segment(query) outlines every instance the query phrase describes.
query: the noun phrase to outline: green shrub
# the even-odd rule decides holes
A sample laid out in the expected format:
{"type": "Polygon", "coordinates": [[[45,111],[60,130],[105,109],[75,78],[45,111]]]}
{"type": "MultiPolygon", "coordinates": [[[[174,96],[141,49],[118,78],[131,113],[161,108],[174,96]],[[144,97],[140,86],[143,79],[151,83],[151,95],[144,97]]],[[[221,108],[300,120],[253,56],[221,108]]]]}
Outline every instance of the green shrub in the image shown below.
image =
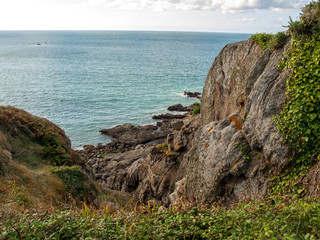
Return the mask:
{"type": "Polygon", "coordinates": [[[274,49],[280,48],[286,41],[289,36],[284,32],[279,32],[274,35],[273,36],[270,42],[269,43],[269,48],[274,49]]]}
{"type": "Polygon", "coordinates": [[[264,50],[268,49],[270,41],[272,40],[273,34],[262,33],[258,33],[253,35],[250,37],[251,40],[257,44],[264,50]]]}
{"type": "Polygon", "coordinates": [[[315,32],[319,32],[320,28],[320,2],[318,1],[312,1],[312,2],[308,4],[302,9],[302,13],[300,19],[301,20],[293,21],[290,17],[289,25],[287,26],[288,28],[288,32],[292,34],[292,35],[301,36],[306,36],[311,35],[315,32]]]}
{"type": "Polygon", "coordinates": [[[38,143],[42,145],[44,147],[42,153],[41,152],[41,157],[47,160],[52,166],[72,165],[76,162],[75,158],[76,158],[75,154],[73,154],[72,150],[69,150],[65,143],[63,143],[57,133],[49,132],[44,129],[38,134],[38,140],[37,138],[38,143]]]}
{"type": "Polygon", "coordinates": [[[160,151],[164,152],[168,150],[168,146],[167,141],[161,144],[157,145],[157,149],[160,151]]]}
{"type": "Polygon", "coordinates": [[[200,103],[195,102],[193,105],[195,106],[191,114],[194,116],[200,114],[200,103]]]}
{"type": "MultiPolygon", "coordinates": [[[[301,37],[301,31],[293,34],[290,49],[286,54],[286,58],[280,65],[283,69],[289,71],[289,77],[286,81],[287,101],[284,106],[279,118],[276,122],[279,130],[284,139],[284,142],[289,145],[292,150],[296,153],[294,159],[296,163],[307,165],[312,161],[316,159],[320,151],[320,39],[319,32],[313,29],[312,34],[307,37],[301,37]]],[[[300,21],[304,24],[304,21],[300,21]]]]}
{"type": "Polygon", "coordinates": [[[89,182],[85,175],[79,166],[60,166],[58,167],[53,167],[52,169],[52,173],[56,175],[60,178],[67,190],[74,198],[82,200],[85,200],[87,194],[93,191],[95,192],[97,191],[94,185],[89,183],[89,182]]]}
{"type": "Polygon", "coordinates": [[[250,37],[250,39],[260,46],[263,50],[270,49],[276,49],[282,46],[286,41],[288,37],[285,32],[279,32],[274,35],[273,34],[261,33],[255,34],[250,37]]]}

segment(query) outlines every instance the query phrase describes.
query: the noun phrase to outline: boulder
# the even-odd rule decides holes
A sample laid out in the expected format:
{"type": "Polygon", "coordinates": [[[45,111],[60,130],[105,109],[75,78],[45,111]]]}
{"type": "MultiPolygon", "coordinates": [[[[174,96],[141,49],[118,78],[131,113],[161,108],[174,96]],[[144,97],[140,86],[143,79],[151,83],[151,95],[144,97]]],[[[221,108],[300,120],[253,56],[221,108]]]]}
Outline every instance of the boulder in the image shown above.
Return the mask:
{"type": "Polygon", "coordinates": [[[201,95],[201,93],[199,92],[186,92],[185,90],[184,95],[191,98],[196,98],[200,99],[201,95]]]}
{"type": "Polygon", "coordinates": [[[181,112],[186,111],[187,111],[187,107],[184,107],[184,106],[180,104],[175,104],[177,105],[173,105],[167,108],[168,111],[183,111],[181,112]]]}
{"type": "Polygon", "coordinates": [[[123,125],[119,125],[113,128],[100,130],[101,133],[104,134],[108,135],[114,138],[113,142],[122,144],[126,145],[135,146],[140,144],[144,144],[157,141],[157,143],[159,142],[163,142],[166,138],[167,136],[170,132],[170,130],[160,131],[158,131],[158,127],[154,125],[136,126],[134,126],[129,123],[123,125]]]}
{"type": "Polygon", "coordinates": [[[164,114],[156,115],[152,116],[152,119],[158,119],[162,120],[167,119],[182,119],[186,117],[186,115],[184,114],[173,114],[168,113],[164,114]]]}

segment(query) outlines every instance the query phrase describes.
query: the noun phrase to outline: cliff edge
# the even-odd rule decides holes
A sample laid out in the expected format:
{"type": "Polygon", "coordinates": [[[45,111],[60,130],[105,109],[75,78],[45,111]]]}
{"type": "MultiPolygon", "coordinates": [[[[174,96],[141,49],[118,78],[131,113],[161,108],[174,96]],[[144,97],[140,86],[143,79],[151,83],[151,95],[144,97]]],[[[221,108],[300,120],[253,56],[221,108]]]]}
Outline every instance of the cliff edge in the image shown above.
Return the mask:
{"type": "Polygon", "coordinates": [[[265,194],[268,187],[268,173],[281,171],[288,164],[288,148],[284,145],[275,123],[273,116],[279,116],[286,98],[285,93],[285,81],[288,76],[286,72],[280,73],[277,65],[283,57],[288,44],[273,51],[269,50],[264,51],[251,40],[228,44],[216,58],[207,76],[201,99],[201,119],[202,125],[195,134],[192,147],[185,159],[187,167],[185,178],[185,187],[183,195],[190,201],[205,202],[213,202],[218,200],[237,201],[248,198],[254,199],[265,194]]]}

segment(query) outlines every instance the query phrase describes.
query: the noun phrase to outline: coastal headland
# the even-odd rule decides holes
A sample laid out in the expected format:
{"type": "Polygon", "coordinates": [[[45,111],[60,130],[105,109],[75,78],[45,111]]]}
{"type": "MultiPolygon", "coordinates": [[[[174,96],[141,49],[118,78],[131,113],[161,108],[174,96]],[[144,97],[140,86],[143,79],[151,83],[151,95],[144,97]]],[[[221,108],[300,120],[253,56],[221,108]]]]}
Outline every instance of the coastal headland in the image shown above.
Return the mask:
{"type": "Polygon", "coordinates": [[[99,131],[113,138],[110,144],[85,145],[83,150],[73,151],[70,141],[62,129],[46,119],[34,116],[20,109],[12,107],[0,107],[0,219],[1,235],[6,239],[22,239],[26,236],[60,239],[84,238],[105,239],[292,239],[319,239],[320,223],[320,167],[320,83],[320,36],[320,4],[318,0],[306,5],[299,20],[289,22],[288,31],[275,34],[256,34],[246,41],[227,44],[215,59],[208,73],[202,93],[185,93],[191,97],[200,97],[200,102],[189,106],[175,105],[167,109],[173,112],[153,117],[160,120],[156,125],[135,126],[129,123],[99,131]]]}

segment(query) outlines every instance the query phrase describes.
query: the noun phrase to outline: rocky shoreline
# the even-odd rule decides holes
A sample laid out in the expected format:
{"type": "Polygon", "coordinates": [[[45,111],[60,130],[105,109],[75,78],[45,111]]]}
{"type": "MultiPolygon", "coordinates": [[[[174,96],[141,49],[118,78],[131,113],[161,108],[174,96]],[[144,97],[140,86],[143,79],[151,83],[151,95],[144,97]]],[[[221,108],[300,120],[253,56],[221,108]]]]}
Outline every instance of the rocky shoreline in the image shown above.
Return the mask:
{"type": "Polygon", "coordinates": [[[200,125],[200,117],[190,115],[194,105],[186,107],[179,104],[171,106],[169,111],[177,111],[188,109],[189,113],[179,114],[163,114],[160,121],[153,125],[135,126],[129,123],[116,126],[110,129],[103,129],[99,131],[113,138],[111,142],[107,144],[100,144],[96,146],[89,145],[85,145],[83,150],[77,150],[78,154],[84,159],[86,172],[95,180],[99,182],[104,188],[127,192],[133,194],[134,197],[142,202],[149,200],[160,201],[167,206],[173,201],[169,199],[169,195],[173,192],[176,182],[182,177],[182,173],[178,174],[177,173],[184,154],[188,150],[195,131],[200,125]],[[175,106],[180,108],[177,110],[175,106]]]}

